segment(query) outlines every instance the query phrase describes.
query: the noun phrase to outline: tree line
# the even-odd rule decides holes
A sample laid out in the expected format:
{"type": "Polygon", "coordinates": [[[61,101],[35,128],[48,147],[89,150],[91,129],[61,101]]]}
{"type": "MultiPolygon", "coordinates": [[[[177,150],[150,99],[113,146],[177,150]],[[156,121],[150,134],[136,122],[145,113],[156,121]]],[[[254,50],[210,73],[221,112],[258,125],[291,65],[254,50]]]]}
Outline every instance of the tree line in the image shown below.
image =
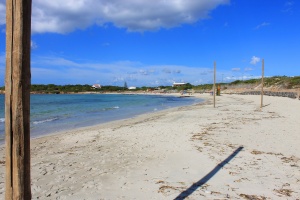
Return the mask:
{"type": "MultiPolygon", "coordinates": [[[[128,84],[124,84],[124,87],[118,86],[110,86],[112,85],[105,86],[101,86],[101,88],[97,89],[92,88],[92,86],[87,84],[82,85],[78,84],[74,85],[66,85],[44,84],[31,84],[31,92],[51,94],[68,93],[92,92],[119,92],[128,90],[127,85],[128,84]]],[[[289,77],[285,76],[275,76],[271,77],[266,77],[264,80],[266,86],[277,85],[283,85],[287,89],[296,88],[300,88],[300,76],[289,77]]],[[[212,84],[208,84],[194,85],[189,83],[175,88],[171,86],[145,87],[147,86],[137,87],[134,91],[140,91],[155,90],[159,89],[168,91],[169,90],[178,90],[178,91],[191,89],[198,90],[211,90],[213,86],[212,84]]],[[[261,79],[249,79],[247,80],[238,80],[228,83],[217,83],[223,86],[224,89],[226,86],[244,84],[259,84],[261,79]]],[[[1,90],[5,90],[3,85],[0,89],[1,90]]]]}

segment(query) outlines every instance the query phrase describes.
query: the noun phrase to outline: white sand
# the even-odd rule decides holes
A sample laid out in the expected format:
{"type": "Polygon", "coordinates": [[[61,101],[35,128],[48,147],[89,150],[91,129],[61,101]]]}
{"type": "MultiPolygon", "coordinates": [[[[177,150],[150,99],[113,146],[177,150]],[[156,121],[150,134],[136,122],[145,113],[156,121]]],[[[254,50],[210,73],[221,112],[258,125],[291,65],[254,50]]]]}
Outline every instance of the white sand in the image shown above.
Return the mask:
{"type": "MultiPolygon", "coordinates": [[[[264,97],[265,107],[260,111],[260,96],[252,96],[224,95],[217,98],[217,107],[213,109],[211,96],[204,94],[199,96],[211,99],[204,104],[183,107],[141,116],[131,119],[124,120],[32,140],[32,189],[33,199],[173,199],[180,195],[178,199],[182,199],[186,196],[190,199],[253,199],[300,199],[300,101],[281,97],[264,97]],[[231,155],[236,151],[237,155],[231,155]]],[[[0,163],[0,199],[4,199],[4,177],[5,165],[0,163]]],[[[4,149],[2,146],[0,150],[1,161],[5,160],[4,149]]]]}

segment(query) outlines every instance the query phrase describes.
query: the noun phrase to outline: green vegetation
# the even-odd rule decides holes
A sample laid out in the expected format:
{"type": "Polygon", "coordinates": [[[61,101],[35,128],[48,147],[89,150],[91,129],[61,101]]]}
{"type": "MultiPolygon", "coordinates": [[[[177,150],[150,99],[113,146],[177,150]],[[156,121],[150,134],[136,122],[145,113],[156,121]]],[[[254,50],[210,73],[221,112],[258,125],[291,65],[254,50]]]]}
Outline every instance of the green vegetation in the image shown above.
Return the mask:
{"type": "Polygon", "coordinates": [[[102,86],[101,89],[97,89],[95,90],[93,89],[92,91],[108,92],[115,92],[127,90],[127,88],[116,86],[102,86]]]}
{"type": "Polygon", "coordinates": [[[232,82],[228,85],[232,85],[245,84],[255,84],[259,82],[261,80],[259,79],[249,79],[247,80],[237,80],[233,82],[232,82]]]}
{"type": "MultiPolygon", "coordinates": [[[[265,77],[264,80],[264,84],[266,87],[275,86],[281,86],[282,88],[289,89],[296,88],[300,88],[300,76],[291,77],[283,76],[275,76],[271,77],[265,77]]],[[[250,79],[248,80],[243,80],[245,81],[239,80],[237,80],[233,82],[229,83],[229,85],[233,85],[252,84],[260,84],[261,80],[262,79],[250,79]]]]}
{"type": "MultiPolygon", "coordinates": [[[[194,86],[189,83],[186,84],[182,86],[176,87],[176,89],[180,91],[183,90],[193,89],[194,86]]],[[[172,89],[174,89],[173,87],[172,89]]]]}
{"type": "MultiPolygon", "coordinates": [[[[168,90],[170,90],[175,89],[171,86],[159,86],[158,88],[168,90]]],[[[141,88],[146,88],[146,89],[148,88],[144,86],[144,87],[141,88]]],[[[153,88],[151,89],[156,89],[154,88],[153,88]]]]}
{"type": "MultiPolygon", "coordinates": [[[[92,92],[97,92],[101,93],[106,92],[117,92],[128,91],[127,87],[111,86],[103,86],[99,89],[95,89],[90,86],[92,85],[78,85],[80,84],[74,85],[60,85],[50,84],[46,85],[38,84],[34,84],[30,86],[32,92],[41,93],[52,94],[69,93],[92,92]]],[[[291,77],[283,76],[276,76],[272,77],[268,77],[264,78],[264,84],[266,87],[273,86],[279,86],[286,89],[300,88],[300,76],[291,77]]],[[[212,84],[206,84],[194,86],[189,83],[185,85],[174,88],[171,86],[147,87],[146,86],[140,87],[132,91],[145,91],[149,90],[151,91],[158,90],[171,91],[175,90],[179,91],[184,90],[193,89],[198,91],[211,90],[213,86],[212,84]]],[[[261,79],[251,79],[247,80],[237,80],[233,82],[229,83],[219,83],[224,88],[237,85],[250,84],[256,85],[260,84],[261,79]]],[[[3,85],[0,89],[1,90],[5,90],[3,85]]],[[[125,81],[124,86],[128,85],[125,81]]]]}
{"type": "Polygon", "coordinates": [[[273,77],[265,78],[264,81],[265,86],[274,86],[281,85],[285,88],[290,89],[295,88],[299,88],[300,86],[300,76],[291,77],[283,76],[275,76],[273,77]]]}
{"type": "Polygon", "coordinates": [[[211,90],[213,88],[213,84],[202,84],[204,85],[193,86],[193,89],[196,90],[211,90]]]}
{"type": "Polygon", "coordinates": [[[243,83],[248,84],[256,84],[261,80],[259,79],[251,79],[243,81],[243,83]]]}
{"type": "Polygon", "coordinates": [[[90,85],[78,85],[80,84],[74,85],[62,85],[64,86],[51,84],[46,85],[34,84],[32,85],[31,86],[31,91],[39,93],[60,94],[58,93],[76,93],[80,92],[93,91],[93,90],[90,85]]]}
{"type": "Polygon", "coordinates": [[[294,76],[296,77],[292,77],[290,80],[290,83],[293,85],[300,85],[300,76],[294,76]]]}

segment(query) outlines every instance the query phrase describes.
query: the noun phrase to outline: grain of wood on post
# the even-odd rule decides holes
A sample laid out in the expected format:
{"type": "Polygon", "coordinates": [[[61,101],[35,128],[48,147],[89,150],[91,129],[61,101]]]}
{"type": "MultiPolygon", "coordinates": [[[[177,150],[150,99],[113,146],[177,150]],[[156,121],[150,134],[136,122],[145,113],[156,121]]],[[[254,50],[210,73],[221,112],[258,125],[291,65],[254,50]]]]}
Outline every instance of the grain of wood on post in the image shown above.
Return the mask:
{"type": "Polygon", "coordinates": [[[30,85],[31,81],[30,64],[31,22],[31,0],[24,0],[20,1],[8,0],[6,2],[6,67],[5,90],[5,113],[6,161],[6,186],[5,196],[6,200],[15,199],[31,199],[30,161],[30,85]]]}

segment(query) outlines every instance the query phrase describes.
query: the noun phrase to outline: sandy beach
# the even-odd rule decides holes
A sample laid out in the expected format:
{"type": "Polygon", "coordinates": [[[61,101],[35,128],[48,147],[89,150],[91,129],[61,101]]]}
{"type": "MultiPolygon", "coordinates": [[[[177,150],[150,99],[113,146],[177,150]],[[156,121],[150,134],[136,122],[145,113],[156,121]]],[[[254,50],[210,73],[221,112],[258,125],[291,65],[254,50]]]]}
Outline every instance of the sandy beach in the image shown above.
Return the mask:
{"type": "MultiPolygon", "coordinates": [[[[133,118],[66,132],[35,139],[31,141],[32,173],[32,199],[174,199],[300,199],[300,100],[281,97],[264,96],[264,107],[260,111],[260,96],[224,95],[217,97],[216,108],[212,107],[212,97],[207,94],[199,94],[198,97],[207,99],[205,103],[182,107],[143,115],[133,118]]],[[[3,145],[0,149],[0,199],[4,199],[5,151],[3,145]]]]}

